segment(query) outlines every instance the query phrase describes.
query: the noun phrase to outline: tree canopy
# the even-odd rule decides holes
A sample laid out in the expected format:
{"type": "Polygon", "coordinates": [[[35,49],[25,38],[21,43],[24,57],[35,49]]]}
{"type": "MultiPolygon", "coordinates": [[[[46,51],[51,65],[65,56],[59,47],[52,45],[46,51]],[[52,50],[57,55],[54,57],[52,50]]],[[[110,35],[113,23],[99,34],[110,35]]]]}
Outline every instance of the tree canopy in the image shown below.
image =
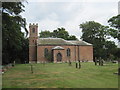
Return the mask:
{"type": "Polygon", "coordinates": [[[101,25],[100,23],[92,21],[90,21],[80,24],[80,28],[82,29],[82,33],[83,33],[81,38],[85,41],[90,43],[93,44],[94,52],[94,57],[100,58],[101,57],[105,59],[105,58],[109,58],[112,53],[113,55],[112,49],[113,49],[117,48],[114,42],[110,41],[107,41],[107,36],[109,36],[109,32],[107,31],[109,31],[109,27],[107,26],[101,25]]]}
{"type": "Polygon", "coordinates": [[[24,36],[24,35],[21,31],[21,27],[25,29],[26,33],[28,33],[28,32],[26,28],[26,21],[23,17],[22,19],[22,16],[19,14],[24,11],[24,4],[23,6],[22,2],[3,2],[2,5],[2,37],[3,35],[2,40],[2,52],[3,62],[1,63],[5,64],[13,62],[13,61],[17,60],[18,57],[19,59],[23,56],[19,54],[22,52],[24,51],[22,51],[24,47],[27,47],[24,44],[28,42],[24,36]]]}
{"type": "Polygon", "coordinates": [[[42,31],[40,34],[39,32],[40,36],[40,37],[45,38],[49,37],[58,38],[62,38],[66,40],[77,40],[76,36],[72,35],[68,35],[70,34],[64,29],[66,28],[61,27],[63,28],[57,28],[57,30],[55,30],[52,32],[45,30],[47,31],[42,31]]]}
{"type": "Polygon", "coordinates": [[[118,16],[114,16],[108,20],[109,25],[112,27],[114,27],[110,29],[109,32],[112,37],[117,38],[120,42],[120,15],[116,15],[118,16]]]}
{"type": "Polygon", "coordinates": [[[95,39],[96,39],[102,42],[103,41],[105,41],[107,35],[107,31],[108,27],[106,27],[97,22],[91,21],[87,22],[86,22],[82,24],[80,24],[80,29],[81,27],[82,31],[83,34],[81,38],[84,40],[93,44],[95,39]]]}

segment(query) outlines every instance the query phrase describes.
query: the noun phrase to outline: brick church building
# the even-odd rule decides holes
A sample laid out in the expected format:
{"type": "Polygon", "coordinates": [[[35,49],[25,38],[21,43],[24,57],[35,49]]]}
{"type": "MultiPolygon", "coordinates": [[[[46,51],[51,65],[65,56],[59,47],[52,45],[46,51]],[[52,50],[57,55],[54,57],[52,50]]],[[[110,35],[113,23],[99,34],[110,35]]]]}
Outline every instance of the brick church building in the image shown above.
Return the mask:
{"type": "Polygon", "coordinates": [[[29,34],[30,32],[29,37],[29,63],[34,62],[38,63],[45,62],[68,62],[69,60],[73,62],[74,61],[79,61],[77,60],[84,61],[93,61],[93,48],[92,44],[90,44],[84,41],[74,40],[75,41],[71,40],[72,41],[68,40],[65,40],[61,38],[39,38],[38,35],[38,24],[30,24],[29,27],[29,34]]]}

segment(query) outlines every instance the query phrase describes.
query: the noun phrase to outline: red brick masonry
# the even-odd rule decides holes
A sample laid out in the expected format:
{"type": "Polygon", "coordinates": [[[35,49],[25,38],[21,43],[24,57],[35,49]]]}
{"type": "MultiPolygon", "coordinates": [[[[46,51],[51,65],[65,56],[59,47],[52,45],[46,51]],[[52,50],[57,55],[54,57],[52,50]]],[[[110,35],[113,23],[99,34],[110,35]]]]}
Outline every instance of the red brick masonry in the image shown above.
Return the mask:
{"type": "MultiPolygon", "coordinates": [[[[57,56],[59,52],[61,55],[61,62],[68,62],[69,60],[72,61],[79,61],[77,60],[86,61],[93,61],[93,46],[90,44],[85,43],[83,44],[68,44],[58,43],[58,45],[53,43],[52,45],[52,43],[48,44],[40,44],[42,43],[38,40],[38,24],[34,25],[36,24],[31,25],[30,23],[29,28],[30,33],[29,36],[29,62],[35,62],[39,63],[43,62],[47,62],[51,61],[47,59],[44,54],[45,54],[45,48],[47,48],[49,53],[51,53],[52,57],[52,62],[58,62],[57,59],[58,61],[58,56],[57,56]],[[70,50],[70,56],[67,56],[67,51],[68,47],[70,50]],[[52,49],[55,48],[57,46],[63,48],[61,49],[52,49]],[[39,41],[39,43],[37,42],[39,41]]],[[[59,40],[61,40],[68,42],[68,41],[61,39],[59,40]]],[[[53,40],[55,40],[54,38],[53,40]]],[[[78,42],[80,42],[79,40],[78,42]]],[[[49,38],[48,39],[49,41],[49,38]]],[[[43,40],[44,42],[44,39],[43,40]]]]}

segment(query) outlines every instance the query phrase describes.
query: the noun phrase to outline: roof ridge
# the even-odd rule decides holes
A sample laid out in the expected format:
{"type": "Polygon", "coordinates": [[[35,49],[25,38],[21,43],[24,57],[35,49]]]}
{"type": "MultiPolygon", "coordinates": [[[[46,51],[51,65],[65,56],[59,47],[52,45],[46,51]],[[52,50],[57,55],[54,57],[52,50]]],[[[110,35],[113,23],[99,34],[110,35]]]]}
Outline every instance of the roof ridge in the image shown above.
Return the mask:
{"type": "Polygon", "coordinates": [[[38,38],[37,43],[39,45],[93,45],[91,44],[86,42],[81,40],[82,41],[78,40],[66,40],[62,38],[55,38],[51,37],[53,38],[38,38]]]}

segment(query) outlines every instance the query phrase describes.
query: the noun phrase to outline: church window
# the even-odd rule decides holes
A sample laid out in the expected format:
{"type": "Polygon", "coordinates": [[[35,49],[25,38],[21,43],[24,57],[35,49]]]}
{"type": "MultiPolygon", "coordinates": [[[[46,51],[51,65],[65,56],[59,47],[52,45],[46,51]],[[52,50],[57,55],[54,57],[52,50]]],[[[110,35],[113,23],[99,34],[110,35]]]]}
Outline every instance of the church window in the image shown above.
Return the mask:
{"type": "Polygon", "coordinates": [[[48,53],[48,49],[46,47],[44,50],[44,57],[47,57],[48,53]]]}
{"type": "Polygon", "coordinates": [[[70,54],[70,48],[68,48],[67,51],[67,55],[69,58],[70,54]]]}
{"type": "Polygon", "coordinates": [[[34,29],[33,27],[32,32],[35,33],[35,28],[34,29]]]}

